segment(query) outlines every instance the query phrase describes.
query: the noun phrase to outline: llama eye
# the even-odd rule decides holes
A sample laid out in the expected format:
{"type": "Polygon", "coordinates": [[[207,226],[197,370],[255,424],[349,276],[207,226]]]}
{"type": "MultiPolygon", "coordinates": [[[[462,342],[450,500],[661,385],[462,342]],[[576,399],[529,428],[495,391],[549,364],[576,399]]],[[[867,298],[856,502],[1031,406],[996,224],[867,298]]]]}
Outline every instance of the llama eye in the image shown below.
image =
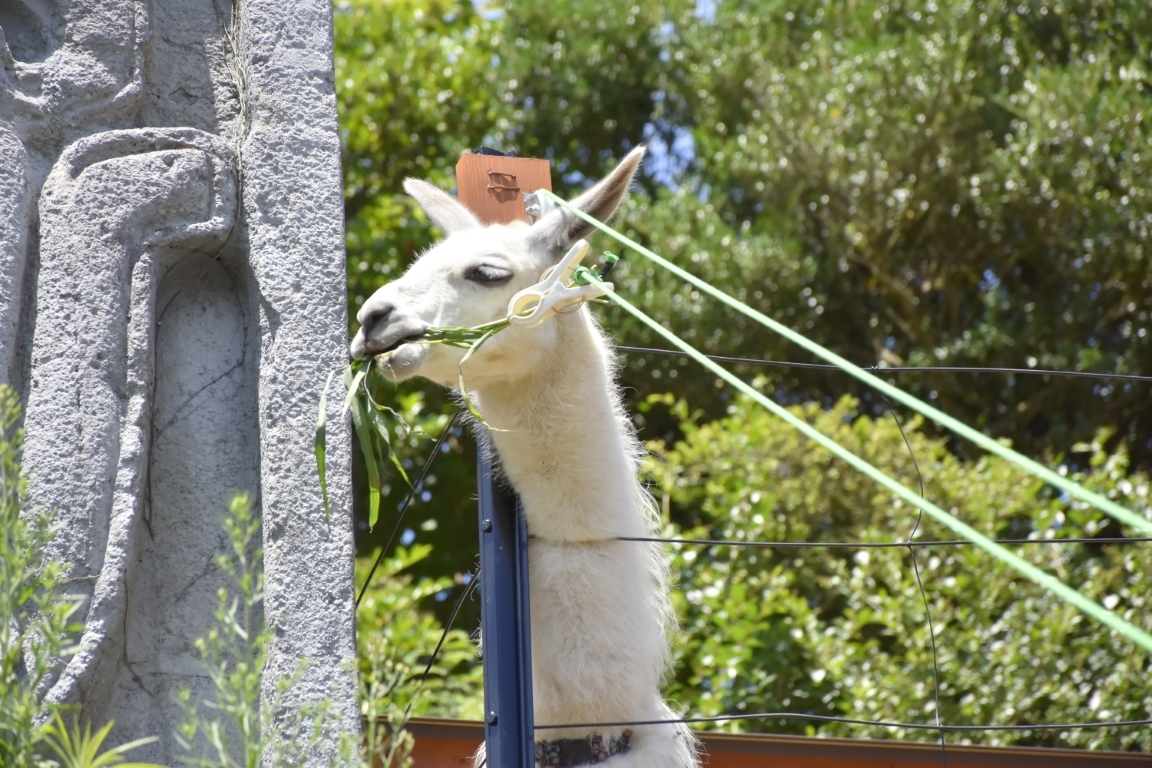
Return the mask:
{"type": "Polygon", "coordinates": [[[479,283],[489,285],[496,285],[508,282],[512,276],[512,272],[504,268],[482,264],[468,270],[465,276],[468,280],[479,283]]]}

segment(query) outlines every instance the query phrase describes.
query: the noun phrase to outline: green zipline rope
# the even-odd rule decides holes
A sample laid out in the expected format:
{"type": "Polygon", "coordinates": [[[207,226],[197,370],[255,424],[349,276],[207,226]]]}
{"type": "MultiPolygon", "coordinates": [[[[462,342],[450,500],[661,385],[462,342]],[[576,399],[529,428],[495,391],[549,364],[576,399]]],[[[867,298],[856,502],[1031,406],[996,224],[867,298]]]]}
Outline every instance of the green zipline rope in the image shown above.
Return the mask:
{"type": "Polygon", "coordinates": [[[665,338],[697,362],[828,450],[853,467],[956,533],[972,542],[1026,577],[1132,641],[1145,650],[1152,653],[1152,635],[1146,632],[998,544],[890,477],[877,468],[799,418],[711,360],[607,287],[592,270],[581,266],[575,273],[576,282],[595,285],[603,290],[609,299],[665,338]]]}
{"type": "Polygon", "coordinates": [[[1007,460],[1076,498],[1087,503],[1142,532],[1152,533],[1152,522],[1097,493],[1093,492],[972,428],[936,408],[901,390],[844,359],[831,351],[730,296],[592,217],[547,190],[538,191],[597,228],[732,308],[753,319],[821,358],[833,364],[877,390],[969,440],[982,448],[1007,460]]]}

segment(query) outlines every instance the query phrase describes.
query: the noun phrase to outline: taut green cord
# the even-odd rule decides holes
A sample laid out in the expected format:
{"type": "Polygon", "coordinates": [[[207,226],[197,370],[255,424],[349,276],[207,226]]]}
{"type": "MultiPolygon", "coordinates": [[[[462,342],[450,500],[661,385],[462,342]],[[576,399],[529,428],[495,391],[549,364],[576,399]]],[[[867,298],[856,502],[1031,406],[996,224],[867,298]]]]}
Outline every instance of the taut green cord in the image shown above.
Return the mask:
{"type": "Polygon", "coordinates": [[[1093,492],[972,428],[934,407],[903,391],[862,369],[815,342],[777,322],[707,283],[571,205],[547,190],[539,190],[542,194],[614,238],[732,308],[753,319],[888,396],[942,425],[986,450],[1011,462],[1076,498],[1087,503],[1142,532],[1152,533],[1152,522],[1097,493],[1093,492]]]}
{"type": "Polygon", "coordinates": [[[941,508],[923,498],[768,398],[702,354],[611,290],[589,269],[580,266],[575,274],[577,282],[595,285],[605,291],[608,298],[672,343],[700,364],[761,405],[790,424],[844,461],[961,536],[972,542],[1026,577],[1132,641],[1145,650],[1152,653],[1152,636],[1054,577],[1016,555],[956,518],[941,508]]]}

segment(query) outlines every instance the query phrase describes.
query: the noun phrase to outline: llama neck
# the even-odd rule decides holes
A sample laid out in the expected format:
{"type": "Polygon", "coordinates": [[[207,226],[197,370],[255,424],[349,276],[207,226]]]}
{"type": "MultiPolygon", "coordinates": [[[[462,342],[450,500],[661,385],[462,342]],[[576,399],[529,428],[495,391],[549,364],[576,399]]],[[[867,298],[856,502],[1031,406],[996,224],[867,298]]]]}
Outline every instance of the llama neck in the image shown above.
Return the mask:
{"type": "Polygon", "coordinates": [[[499,454],[500,465],[522,500],[531,534],[542,539],[562,541],[587,541],[646,535],[647,495],[636,480],[638,445],[620,416],[612,372],[611,351],[584,310],[555,318],[559,340],[542,364],[529,374],[512,382],[488,385],[475,393],[478,406],[490,424],[509,431],[490,433],[499,454]]]}

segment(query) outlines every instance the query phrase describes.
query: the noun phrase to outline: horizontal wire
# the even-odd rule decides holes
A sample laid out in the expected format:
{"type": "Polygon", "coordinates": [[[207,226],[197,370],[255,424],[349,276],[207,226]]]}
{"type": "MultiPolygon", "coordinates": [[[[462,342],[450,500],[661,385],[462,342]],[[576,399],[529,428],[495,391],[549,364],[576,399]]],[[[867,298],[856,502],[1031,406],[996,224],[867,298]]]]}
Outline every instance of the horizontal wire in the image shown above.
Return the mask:
{"type": "MultiPolygon", "coordinates": [[[[1115,374],[1079,371],[1065,371],[1048,369],[993,367],[919,366],[884,367],[869,366],[867,370],[875,374],[919,373],[943,372],[958,373],[987,373],[1041,375],[1152,382],[1152,376],[1128,374],[1115,374]]],[[[829,370],[840,370],[838,366],[827,364],[807,363],[715,355],[704,355],[713,361],[758,365],[829,370]]],[[[617,350],[623,352],[647,353],[681,357],[688,357],[687,353],[677,350],[627,346],[616,346],[617,350]]]]}
{"type": "Polygon", "coordinates": [[[535,725],[535,730],[556,729],[625,727],[672,724],[711,723],[758,719],[800,719],[822,722],[839,723],[911,730],[949,731],[956,732],[1060,730],[1128,727],[1152,725],[1152,719],[1079,723],[1023,725],[945,725],[884,721],[790,712],[765,712],[748,714],[656,720],[535,725]]]}
{"type": "MultiPolygon", "coordinates": [[[[586,267],[576,271],[576,281],[596,286],[608,299],[688,354],[698,363],[841,459],[905,501],[923,510],[941,524],[971,541],[1003,563],[1148,651],[1152,651],[1152,634],[1070,587],[1059,579],[1000,545],[937,505],[915,494],[908,488],[751,386],[697,350],[615,292],[586,267]]],[[[1146,533],[1152,533],[1152,522],[1108,499],[1011,450],[959,421],[894,387],[805,338],[708,286],[708,290],[724,297],[731,305],[749,313],[758,320],[829,360],[871,386],[971,440],[981,447],[1014,463],[1051,484],[1146,533]]],[[[675,267],[651,253],[646,254],[670,268],[675,267]]],[[[586,217],[598,226],[604,226],[592,217],[586,217]]],[[[708,285],[692,277],[700,287],[708,285]]]]}
{"type": "MultiPolygon", "coordinates": [[[[651,542],[711,546],[727,546],[773,548],[852,548],[856,549],[883,548],[920,548],[938,546],[974,546],[973,542],[965,540],[937,540],[890,542],[819,542],[797,541],[776,542],[650,537],[615,537],[620,541],[651,542]]],[[[993,539],[994,543],[1005,545],[1051,544],[1119,544],[1152,542],[1152,537],[1110,537],[1106,538],[1048,538],[1026,539],[993,539]]]]}

